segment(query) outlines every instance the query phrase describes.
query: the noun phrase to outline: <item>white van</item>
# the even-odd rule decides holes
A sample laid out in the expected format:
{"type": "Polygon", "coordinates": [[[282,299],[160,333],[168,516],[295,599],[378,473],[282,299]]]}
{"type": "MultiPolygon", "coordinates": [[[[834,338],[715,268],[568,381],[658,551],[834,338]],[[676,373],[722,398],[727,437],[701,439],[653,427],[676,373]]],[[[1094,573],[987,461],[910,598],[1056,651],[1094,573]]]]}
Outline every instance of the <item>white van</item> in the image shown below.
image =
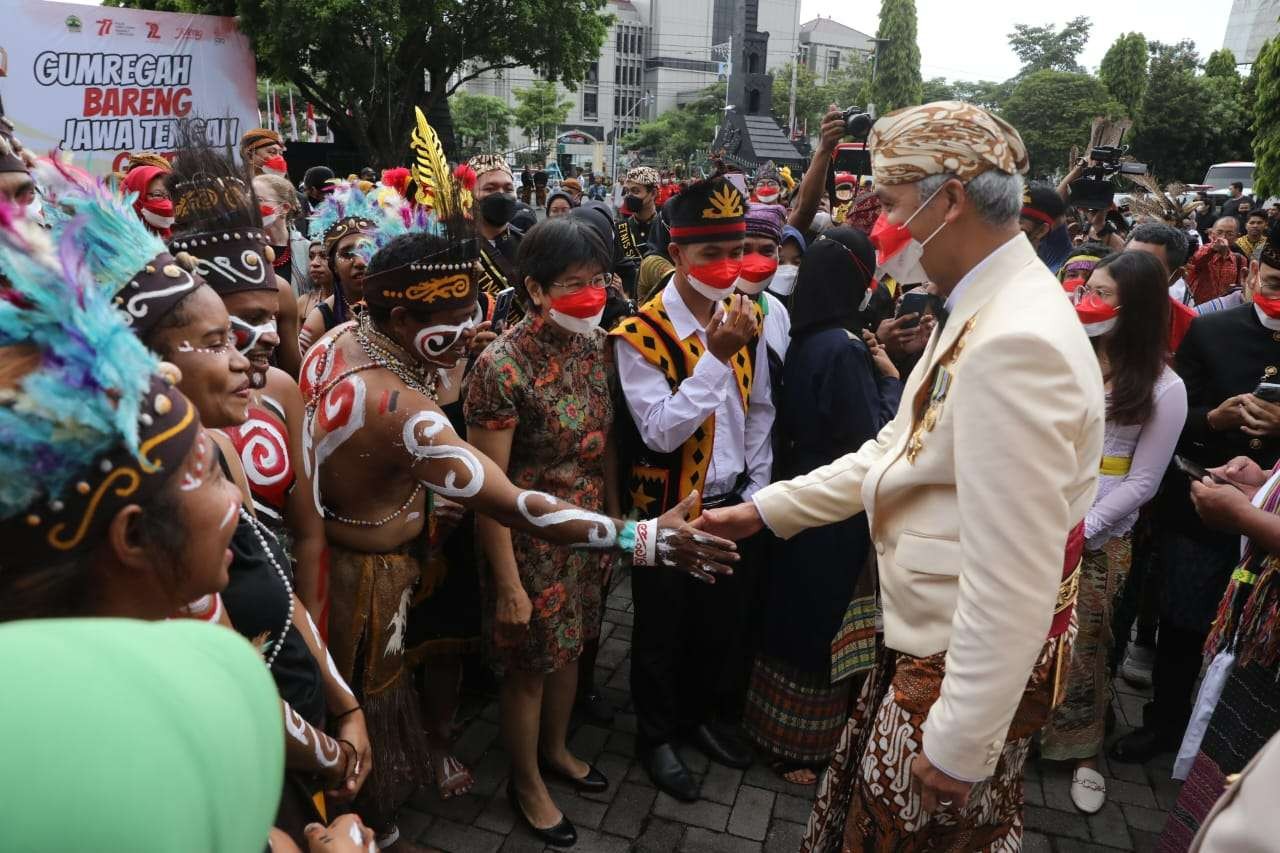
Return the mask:
{"type": "Polygon", "coordinates": [[[1211,165],[1206,173],[1203,184],[1213,187],[1209,194],[1215,197],[1229,197],[1231,183],[1240,182],[1244,184],[1244,195],[1252,196],[1255,162],[1233,161],[1211,165]]]}

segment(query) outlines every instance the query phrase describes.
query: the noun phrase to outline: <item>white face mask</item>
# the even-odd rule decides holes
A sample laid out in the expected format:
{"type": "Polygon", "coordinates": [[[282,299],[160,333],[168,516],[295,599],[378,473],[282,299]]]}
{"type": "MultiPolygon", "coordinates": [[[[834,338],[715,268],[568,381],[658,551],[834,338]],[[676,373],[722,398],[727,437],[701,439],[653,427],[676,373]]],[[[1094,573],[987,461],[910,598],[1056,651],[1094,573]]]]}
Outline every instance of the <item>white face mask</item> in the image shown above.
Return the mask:
{"type": "Polygon", "coordinates": [[[575,317],[561,312],[549,307],[547,314],[548,318],[558,326],[567,331],[582,335],[591,335],[598,328],[604,312],[603,308],[592,317],[583,318],[575,317]]]}
{"type": "Polygon", "coordinates": [[[798,265],[780,265],[768,285],[770,291],[779,296],[789,296],[794,290],[798,272],[798,265]]]}
{"type": "MultiPolygon", "coordinates": [[[[887,275],[891,276],[900,284],[916,284],[931,280],[921,263],[925,247],[947,224],[945,220],[923,242],[913,238],[898,252],[877,268],[875,278],[880,279],[887,275]]],[[[905,229],[919,212],[925,208],[942,189],[945,183],[937,188],[900,226],[905,229]]]]}
{"type": "Polygon", "coordinates": [[[738,278],[735,284],[735,288],[737,292],[753,296],[757,295],[764,291],[770,284],[774,276],[757,282],[753,282],[741,277],[738,278]]]}

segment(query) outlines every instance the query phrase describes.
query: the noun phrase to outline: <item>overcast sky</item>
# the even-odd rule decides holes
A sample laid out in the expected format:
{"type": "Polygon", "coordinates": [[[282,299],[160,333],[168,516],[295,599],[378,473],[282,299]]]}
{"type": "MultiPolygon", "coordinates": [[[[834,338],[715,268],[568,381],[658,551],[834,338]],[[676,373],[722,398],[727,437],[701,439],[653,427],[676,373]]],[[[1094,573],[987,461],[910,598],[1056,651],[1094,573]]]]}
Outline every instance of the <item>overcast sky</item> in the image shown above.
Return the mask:
{"type": "MultiPolygon", "coordinates": [[[[1139,30],[1150,40],[1175,42],[1187,37],[1195,40],[1202,57],[1221,47],[1232,0],[1075,0],[1058,3],[994,0],[961,3],[956,0],[916,0],[923,75],[927,78],[940,76],[952,79],[985,79],[999,81],[1013,76],[1021,66],[1005,38],[1015,24],[1059,25],[1076,16],[1090,17],[1094,27],[1080,62],[1094,71],[1110,45],[1122,33],[1139,30]]],[[[801,0],[801,22],[819,15],[830,18],[872,35],[878,26],[879,3],[844,0],[801,0]]]]}

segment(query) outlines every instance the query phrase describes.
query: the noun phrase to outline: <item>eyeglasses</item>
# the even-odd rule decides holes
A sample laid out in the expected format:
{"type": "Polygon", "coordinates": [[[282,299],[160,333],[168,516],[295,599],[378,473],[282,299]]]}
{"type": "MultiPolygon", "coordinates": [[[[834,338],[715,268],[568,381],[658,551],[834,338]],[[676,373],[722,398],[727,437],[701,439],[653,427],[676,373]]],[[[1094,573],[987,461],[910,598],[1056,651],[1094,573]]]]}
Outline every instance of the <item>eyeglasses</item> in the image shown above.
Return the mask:
{"type": "Polygon", "coordinates": [[[160,190],[156,191],[148,191],[145,197],[150,200],[169,200],[170,196],[168,192],[164,190],[160,190]]]}
{"type": "Polygon", "coordinates": [[[562,288],[571,293],[575,293],[588,288],[595,289],[603,289],[609,285],[610,277],[605,274],[601,274],[592,278],[587,282],[583,283],[579,282],[552,282],[549,286],[562,288]]]}

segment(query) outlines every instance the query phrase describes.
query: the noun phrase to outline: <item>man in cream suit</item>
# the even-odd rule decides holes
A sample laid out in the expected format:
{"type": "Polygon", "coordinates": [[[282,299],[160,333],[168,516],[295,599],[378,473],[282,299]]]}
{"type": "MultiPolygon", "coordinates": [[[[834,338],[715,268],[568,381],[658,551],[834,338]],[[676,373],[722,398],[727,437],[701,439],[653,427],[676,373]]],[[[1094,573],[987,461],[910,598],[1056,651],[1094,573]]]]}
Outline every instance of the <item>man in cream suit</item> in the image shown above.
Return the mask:
{"type": "Polygon", "coordinates": [[[1103,436],[1104,392],[1096,358],[1068,300],[1018,227],[1027,152],[1015,128],[979,108],[956,101],[904,109],[879,119],[869,138],[875,183],[884,210],[872,233],[882,270],[904,281],[923,271],[946,299],[946,311],[908,382],[897,417],[859,451],[804,476],[764,488],[743,506],[705,512],[700,527],[737,540],[766,525],[783,538],[866,511],[878,560],[885,647],[821,788],[805,841],[805,850],[913,850],[927,842],[939,849],[986,849],[1017,843],[1021,835],[1022,772],[1030,741],[1049,714],[1069,658],[1082,520],[1094,496],[1103,436]]]}

